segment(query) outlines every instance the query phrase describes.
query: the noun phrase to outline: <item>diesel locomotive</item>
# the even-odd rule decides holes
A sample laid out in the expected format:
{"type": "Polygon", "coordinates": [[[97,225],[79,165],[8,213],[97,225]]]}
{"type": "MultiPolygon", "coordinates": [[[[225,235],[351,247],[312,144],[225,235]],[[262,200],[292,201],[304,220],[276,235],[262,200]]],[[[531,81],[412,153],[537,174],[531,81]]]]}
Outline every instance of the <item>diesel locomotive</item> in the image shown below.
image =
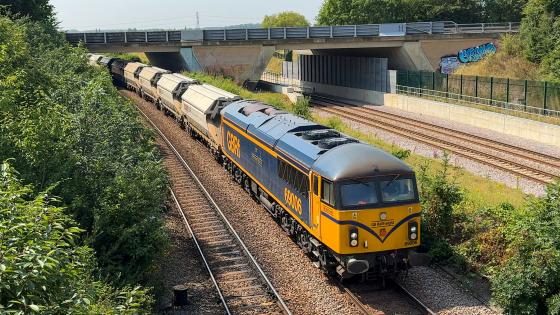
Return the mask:
{"type": "Polygon", "coordinates": [[[182,127],[209,147],[215,158],[250,195],[261,204],[312,260],[315,265],[332,274],[336,273],[344,278],[362,274],[385,276],[393,276],[408,268],[408,251],[420,245],[420,209],[415,174],[405,163],[388,153],[334,130],[260,102],[242,99],[238,96],[187,77],[138,63],[121,64],[114,68],[104,57],[92,57],[110,70],[116,82],[135,91],[154,103],[168,115],[173,116],[182,127]]]}

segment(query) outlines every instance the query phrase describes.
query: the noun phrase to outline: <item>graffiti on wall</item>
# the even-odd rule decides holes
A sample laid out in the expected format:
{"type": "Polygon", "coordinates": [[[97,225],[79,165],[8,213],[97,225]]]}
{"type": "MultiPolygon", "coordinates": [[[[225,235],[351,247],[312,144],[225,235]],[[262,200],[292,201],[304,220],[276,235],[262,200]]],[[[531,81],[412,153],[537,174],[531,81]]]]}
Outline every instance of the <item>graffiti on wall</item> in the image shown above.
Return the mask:
{"type": "Polygon", "coordinates": [[[441,73],[447,74],[451,73],[462,64],[477,62],[484,58],[487,54],[495,53],[497,49],[494,43],[490,42],[474,47],[467,48],[459,51],[456,55],[448,55],[441,57],[440,64],[440,69],[441,73]]]}
{"type": "Polygon", "coordinates": [[[440,65],[441,73],[447,74],[451,74],[455,69],[461,65],[461,63],[456,55],[452,55],[450,56],[445,56],[441,58],[440,65]]]}
{"type": "Polygon", "coordinates": [[[465,63],[475,62],[479,61],[487,55],[496,52],[496,46],[492,43],[487,43],[482,45],[474,47],[469,48],[459,51],[458,56],[460,62],[465,63]]]}

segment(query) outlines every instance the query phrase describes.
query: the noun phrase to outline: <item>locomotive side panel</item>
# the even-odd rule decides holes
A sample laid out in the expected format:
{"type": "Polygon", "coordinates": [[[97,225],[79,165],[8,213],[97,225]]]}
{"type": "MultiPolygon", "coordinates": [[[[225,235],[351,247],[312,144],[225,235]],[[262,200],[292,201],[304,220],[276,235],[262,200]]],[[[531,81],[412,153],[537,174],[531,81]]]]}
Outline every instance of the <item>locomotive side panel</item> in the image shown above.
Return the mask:
{"type": "Polygon", "coordinates": [[[300,187],[294,187],[293,183],[301,179],[305,178],[307,183],[309,182],[307,175],[299,171],[295,172],[286,168],[287,166],[293,167],[274,151],[228,121],[223,119],[222,124],[223,152],[258,184],[264,189],[266,193],[276,201],[294,217],[310,230],[310,218],[309,191],[302,193],[300,187]],[[294,179],[289,182],[282,178],[281,173],[292,175],[294,179]]]}

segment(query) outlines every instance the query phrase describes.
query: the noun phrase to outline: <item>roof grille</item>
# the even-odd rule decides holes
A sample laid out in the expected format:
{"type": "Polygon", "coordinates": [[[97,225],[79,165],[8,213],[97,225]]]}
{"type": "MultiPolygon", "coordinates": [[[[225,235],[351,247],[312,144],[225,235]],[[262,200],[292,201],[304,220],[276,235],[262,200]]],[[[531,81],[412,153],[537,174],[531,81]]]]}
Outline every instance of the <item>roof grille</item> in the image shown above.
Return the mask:
{"type": "Polygon", "coordinates": [[[323,139],[318,142],[318,146],[323,149],[329,149],[345,144],[359,142],[355,139],[341,137],[337,137],[335,138],[331,138],[323,139]]]}
{"type": "Polygon", "coordinates": [[[327,138],[335,138],[340,137],[340,133],[334,130],[330,129],[322,129],[318,130],[312,130],[301,133],[301,137],[306,140],[319,140],[327,138]]]}

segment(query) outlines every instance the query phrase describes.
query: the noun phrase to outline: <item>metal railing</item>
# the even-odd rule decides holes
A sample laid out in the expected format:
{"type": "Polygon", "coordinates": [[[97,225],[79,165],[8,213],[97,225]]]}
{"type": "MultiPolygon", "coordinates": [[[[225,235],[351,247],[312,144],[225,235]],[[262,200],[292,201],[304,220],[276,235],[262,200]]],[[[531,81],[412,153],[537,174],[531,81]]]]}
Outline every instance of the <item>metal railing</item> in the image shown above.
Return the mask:
{"type": "Polygon", "coordinates": [[[66,33],[66,37],[67,41],[73,44],[77,44],[78,42],[82,42],[86,44],[113,44],[136,43],[151,43],[174,42],[181,42],[181,31],[135,31],[133,32],[102,32],[80,33],[66,33]]]}
{"type": "Polygon", "coordinates": [[[560,109],[560,85],[550,82],[491,77],[449,74],[427,71],[397,71],[397,85],[405,87],[417,88],[425,90],[432,90],[446,94],[458,95],[460,99],[477,100],[482,104],[492,105],[495,104],[511,104],[520,105],[514,107],[523,109],[528,108],[531,113],[538,113],[542,115],[555,115],[560,109]]]}
{"type": "MultiPolygon", "coordinates": [[[[384,35],[379,32],[385,24],[366,24],[362,25],[324,26],[300,27],[268,28],[204,30],[203,38],[207,41],[219,41],[270,40],[295,39],[328,38],[370,37],[385,36],[398,36],[396,35],[384,35]]],[[[485,33],[498,33],[519,32],[519,23],[515,22],[497,23],[482,23],[460,24],[450,21],[439,21],[435,22],[397,23],[402,25],[402,35],[437,34],[485,33]]]]}
{"type": "Polygon", "coordinates": [[[145,31],[123,32],[101,32],[65,33],[68,41],[75,44],[81,41],[87,44],[155,43],[170,42],[182,42],[182,33],[199,33],[199,36],[193,36],[200,41],[234,41],[267,40],[303,39],[326,38],[378,37],[430,34],[506,33],[519,31],[519,22],[458,24],[451,21],[437,21],[435,22],[420,22],[391,24],[399,26],[400,32],[385,35],[382,31],[388,24],[341,25],[335,26],[288,27],[280,28],[256,28],[234,29],[193,30],[183,31],[145,31]]]}
{"type": "Polygon", "coordinates": [[[442,102],[463,105],[468,105],[474,107],[480,107],[487,110],[503,112],[510,115],[523,117],[526,115],[536,116],[544,118],[545,117],[560,118],[560,111],[549,109],[502,101],[498,100],[453,93],[449,92],[420,88],[407,86],[397,85],[396,90],[397,94],[429,99],[442,102]]]}
{"type": "Polygon", "coordinates": [[[261,81],[287,86],[291,86],[295,84],[295,79],[290,77],[286,77],[279,73],[264,71],[260,78],[261,81]]]}

